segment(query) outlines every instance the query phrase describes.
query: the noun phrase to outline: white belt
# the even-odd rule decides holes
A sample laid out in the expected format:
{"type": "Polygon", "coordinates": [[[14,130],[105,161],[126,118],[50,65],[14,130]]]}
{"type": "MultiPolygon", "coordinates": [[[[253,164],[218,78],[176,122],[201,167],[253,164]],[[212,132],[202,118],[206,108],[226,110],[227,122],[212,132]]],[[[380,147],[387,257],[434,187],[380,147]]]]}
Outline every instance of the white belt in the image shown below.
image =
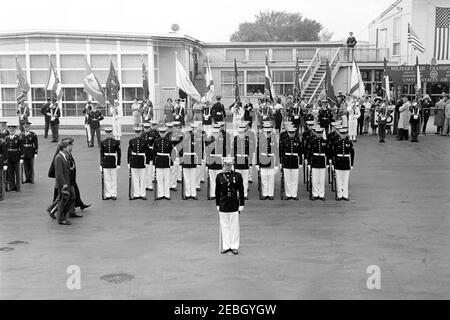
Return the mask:
{"type": "Polygon", "coordinates": [[[246,154],[236,154],[236,156],[241,157],[248,157],[248,155],[246,154]]]}
{"type": "Polygon", "coordinates": [[[323,153],[313,153],[314,156],[324,156],[327,154],[323,153]]]}
{"type": "Polygon", "coordinates": [[[172,156],[168,153],[159,153],[158,151],[157,155],[160,156],[172,156]]]}
{"type": "Polygon", "coordinates": [[[183,155],[198,155],[195,153],[183,153],[183,155]]]}
{"type": "Polygon", "coordinates": [[[338,157],[350,157],[350,155],[348,154],[337,154],[338,157]]]}
{"type": "Polygon", "coordinates": [[[104,153],[105,156],[115,156],[116,158],[117,154],[118,153],[104,153]]]}
{"type": "Polygon", "coordinates": [[[145,156],[146,156],[146,153],[139,153],[131,152],[132,155],[145,156]]]}
{"type": "Polygon", "coordinates": [[[271,153],[269,154],[265,153],[261,153],[261,155],[268,156],[275,156],[275,154],[271,153]]]}
{"type": "Polygon", "coordinates": [[[290,156],[298,156],[298,153],[285,153],[285,155],[290,156]]]}

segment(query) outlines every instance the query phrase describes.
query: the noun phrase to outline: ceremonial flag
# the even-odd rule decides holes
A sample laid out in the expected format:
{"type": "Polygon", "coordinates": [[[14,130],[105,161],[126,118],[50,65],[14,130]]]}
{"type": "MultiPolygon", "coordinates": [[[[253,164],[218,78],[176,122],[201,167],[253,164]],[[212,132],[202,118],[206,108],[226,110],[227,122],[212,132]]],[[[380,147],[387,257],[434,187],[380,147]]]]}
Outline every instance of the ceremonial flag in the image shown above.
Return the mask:
{"type": "Polygon", "coordinates": [[[436,60],[449,60],[450,58],[450,7],[437,7],[436,10],[435,39],[435,43],[434,56],[436,60]]]}
{"type": "Polygon", "coordinates": [[[298,102],[301,98],[301,92],[302,90],[300,82],[301,76],[300,68],[299,66],[299,62],[298,57],[296,61],[295,77],[294,96],[294,102],[298,102]]]}
{"type": "Polygon", "coordinates": [[[390,94],[390,80],[389,76],[387,72],[387,61],[385,57],[384,59],[384,72],[385,88],[386,98],[389,104],[391,99],[390,94]]]}
{"type": "Polygon", "coordinates": [[[148,76],[148,72],[145,65],[144,61],[142,61],[142,65],[143,83],[143,89],[144,99],[149,99],[149,89],[148,76]]]}
{"type": "Polygon", "coordinates": [[[62,86],[60,81],[57,75],[56,70],[53,65],[52,61],[50,59],[49,64],[49,71],[48,78],[46,86],[46,91],[51,91],[52,96],[54,91],[55,93],[57,101],[61,98],[62,94],[62,86]]]}
{"type": "Polygon", "coordinates": [[[422,53],[426,52],[425,51],[425,48],[422,42],[416,34],[410,24],[408,24],[408,43],[412,43],[411,44],[415,50],[416,49],[422,53]]]}
{"type": "Polygon", "coordinates": [[[111,60],[110,65],[110,69],[108,77],[106,82],[106,86],[107,98],[109,102],[113,105],[114,105],[114,100],[118,99],[118,93],[120,89],[120,85],[118,77],[112,62],[111,60]]]}
{"type": "Polygon", "coordinates": [[[237,97],[240,97],[239,87],[238,76],[237,63],[235,58],[234,60],[234,74],[235,82],[234,86],[235,100],[237,100],[237,97]]]}
{"type": "Polygon", "coordinates": [[[418,58],[416,55],[416,64],[415,68],[416,76],[416,96],[418,99],[421,93],[422,86],[421,84],[421,80],[419,64],[418,58]]]}
{"type": "Polygon", "coordinates": [[[88,94],[100,105],[106,108],[106,104],[104,92],[102,87],[100,83],[88,64],[87,60],[85,60],[86,69],[85,70],[84,87],[84,91],[88,94]]]}
{"type": "Polygon", "coordinates": [[[355,60],[353,60],[352,72],[351,73],[350,91],[350,95],[359,98],[363,97],[365,94],[365,88],[360,71],[355,60]]]}
{"type": "Polygon", "coordinates": [[[209,61],[209,57],[207,54],[207,61],[206,80],[207,91],[206,96],[206,100],[211,102],[215,94],[215,90],[214,83],[213,79],[210,65],[209,61]]]}
{"type": "Polygon", "coordinates": [[[325,88],[326,94],[328,99],[334,102],[336,102],[336,98],[333,85],[331,79],[331,71],[328,60],[327,59],[326,68],[326,75],[325,88]]]}
{"type": "Polygon", "coordinates": [[[188,95],[195,99],[195,100],[199,101],[201,100],[201,96],[200,95],[191,81],[188,75],[179,61],[177,57],[175,58],[176,62],[176,84],[178,88],[182,90],[188,95]]]}
{"type": "Polygon", "coordinates": [[[17,103],[20,103],[27,100],[27,94],[30,88],[28,81],[27,81],[25,72],[23,71],[17,58],[16,56],[16,64],[17,78],[16,99],[17,103]]]}
{"type": "Polygon", "coordinates": [[[267,54],[266,56],[265,75],[265,85],[264,92],[267,98],[268,96],[272,102],[274,99],[274,91],[272,79],[272,75],[270,70],[267,54]]]}

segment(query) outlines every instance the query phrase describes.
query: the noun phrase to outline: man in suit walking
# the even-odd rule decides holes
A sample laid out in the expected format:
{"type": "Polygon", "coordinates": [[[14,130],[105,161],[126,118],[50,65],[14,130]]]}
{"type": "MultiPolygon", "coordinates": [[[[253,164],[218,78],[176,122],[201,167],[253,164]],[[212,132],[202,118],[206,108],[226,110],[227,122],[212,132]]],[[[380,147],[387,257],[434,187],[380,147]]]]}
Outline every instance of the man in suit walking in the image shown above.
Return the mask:
{"type": "Polygon", "coordinates": [[[58,223],[62,225],[71,225],[71,222],[67,221],[67,214],[74,211],[75,190],[70,177],[70,172],[71,170],[69,160],[69,155],[72,150],[72,144],[66,141],[60,141],[60,152],[56,155],[54,163],[55,167],[55,188],[58,189],[58,223]]]}

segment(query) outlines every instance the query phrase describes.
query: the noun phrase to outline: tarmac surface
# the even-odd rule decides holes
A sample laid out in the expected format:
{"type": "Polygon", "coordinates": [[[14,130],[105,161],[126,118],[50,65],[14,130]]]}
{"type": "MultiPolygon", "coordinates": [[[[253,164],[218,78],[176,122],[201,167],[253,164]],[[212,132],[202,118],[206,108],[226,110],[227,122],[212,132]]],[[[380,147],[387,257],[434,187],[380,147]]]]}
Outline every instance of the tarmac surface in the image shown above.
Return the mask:
{"type": "Polygon", "coordinates": [[[45,210],[52,198],[54,181],[46,176],[56,145],[40,137],[39,155],[36,161],[36,184],[23,184],[21,193],[9,192],[0,204],[0,299],[450,299],[450,206],[449,201],[450,179],[450,138],[430,135],[419,137],[420,143],[395,141],[393,136],[388,136],[386,144],[379,144],[376,136],[357,137],[355,166],[350,179],[350,202],[336,202],[327,183],[325,201],[310,202],[300,174],[300,201],[280,201],[280,176],[276,177],[276,200],[257,201],[256,171],[244,212],[240,215],[241,244],[238,256],[218,254],[218,215],[213,201],[206,201],[206,184],[202,184],[199,201],[181,200],[180,185],[170,201],[153,201],[153,194],[148,192],[148,200],[128,201],[128,173],[125,156],[129,137],[122,137],[123,151],[122,168],[119,173],[119,200],[102,202],[99,166],[99,151],[97,147],[88,149],[83,136],[76,136],[74,151],[77,167],[77,179],[84,203],[92,203],[81,219],[72,219],[73,225],[63,226],[50,219],[45,210]],[[68,266],[79,266],[81,273],[81,289],[69,290],[66,284],[69,278],[68,266]],[[367,268],[374,265],[379,267],[381,288],[369,290],[367,268]]]}

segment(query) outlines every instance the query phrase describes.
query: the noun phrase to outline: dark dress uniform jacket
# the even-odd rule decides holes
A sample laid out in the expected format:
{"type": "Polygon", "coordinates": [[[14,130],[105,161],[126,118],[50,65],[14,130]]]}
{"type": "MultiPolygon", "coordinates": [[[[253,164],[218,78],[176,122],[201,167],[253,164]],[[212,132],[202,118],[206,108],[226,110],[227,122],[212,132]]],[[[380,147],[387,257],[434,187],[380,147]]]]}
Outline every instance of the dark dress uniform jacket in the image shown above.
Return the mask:
{"type": "Polygon", "coordinates": [[[102,114],[99,110],[95,110],[90,112],[88,118],[88,122],[91,127],[95,129],[99,128],[100,126],[100,120],[101,122],[104,118],[102,114]]]}
{"type": "Polygon", "coordinates": [[[236,212],[239,210],[239,206],[244,206],[244,189],[242,176],[238,173],[232,171],[228,173],[223,172],[219,173],[216,178],[216,187],[215,192],[216,206],[219,206],[219,212],[236,212]]]}
{"type": "Polygon", "coordinates": [[[174,108],[174,116],[173,120],[176,121],[180,121],[182,126],[186,125],[185,124],[185,109],[178,105],[177,104],[174,108]]]}
{"type": "Polygon", "coordinates": [[[310,164],[312,168],[326,168],[327,159],[330,158],[329,147],[327,141],[321,137],[314,137],[310,142],[308,150],[308,164],[310,164]]]}
{"type": "Polygon", "coordinates": [[[70,169],[69,162],[65,159],[67,158],[68,160],[68,155],[64,155],[66,156],[66,158],[60,153],[58,153],[55,158],[54,163],[55,161],[55,188],[58,189],[62,189],[63,185],[71,186],[70,169]]]}
{"type": "Polygon", "coordinates": [[[112,138],[107,138],[101,142],[100,147],[100,165],[105,169],[113,169],[121,165],[121,154],[120,141],[112,138]],[[112,154],[116,154],[116,156],[110,155],[112,154]]]}
{"type": "Polygon", "coordinates": [[[21,144],[20,137],[16,135],[14,137],[8,136],[5,138],[5,142],[7,153],[7,159],[8,163],[16,163],[20,161],[23,157],[22,149],[21,144]]]}
{"type": "Polygon", "coordinates": [[[150,131],[142,133],[142,138],[146,140],[148,143],[148,144],[150,151],[150,160],[148,161],[154,161],[155,157],[154,148],[154,143],[157,138],[160,137],[159,133],[157,130],[151,129],[150,131]]]}
{"type": "Polygon", "coordinates": [[[235,158],[234,164],[234,168],[238,170],[248,170],[249,168],[250,146],[250,138],[247,136],[242,137],[238,136],[234,137],[233,149],[235,158]]]}
{"type": "Polygon", "coordinates": [[[262,168],[272,168],[275,166],[275,162],[276,158],[275,155],[276,151],[275,138],[273,134],[272,133],[268,136],[262,135],[262,136],[260,140],[265,140],[265,147],[264,145],[260,145],[262,141],[258,141],[257,160],[258,165],[262,168]],[[270,154],[274,154],[273,156],[269,156],[270,154]]]}
{"type": "Polygon", "coordinates": [[[183,168],[196,168],[201,162],[203,152],[202,147],[202,136],[197,137],[193,132],[186,132],[183,139],[182,150],[180,151],[181,163],[183,168]],[[191,153],[193,154],[186,154],[191,153]]]}
{"type": "Polygon", "coordinates": [[[21,145],[23,157],[25,159],[34,158],[34,157],[38,152],[38,140],[37,135],[33,132],[29,131],[28,134],[24,133],[21,136],[21,145]]]}
{"type": "Polygon", "coordinates": [[[333,150],[336,142],[340,139],[341,139],[339,135],[336,131],[333,131],[329,133],[327,137],[329,152],[331,154],[333,154],[333,150]]]}
{"type": "Polygon", "coordinates": [[[202,108],[202,124],[205,125],[211,125],[212,123],[211,111],[211,107],[204,106],[206,107],[202,108]]]}
{"type": "Polygon", "coordinates": [[[52,121],[50,118],[50,122],[54,124],[58,124],[60,123],[59,119],[61,115],[61,111],[58,106],[54,105],[54,109],[53,107],[52,109],[50,105],[49,112],[54,117],[56,118],[52,121]]]}
{"type": "Polygon", "coordinates": [[[171,154],[173,149],[174,143],[171,138],[170,134],[166,134],[166,136],[157,138],[154,143],[155,163],[155,167],[160,169],[164,168],[168,168],[172,165],[171,154]]]}
{"type": "Polygon", "coordinates": [[[149,164],[150,160],[150,150],[148,146],[148,142],[141,137],[137,137],[129,140],[128,154],[127,152],[128,158],[128,162],[131,168],[138,169],[144,169],[146,164],[149,164]]]}
{"type": "Polygon", "coordinates": [[[287,137],[282,140],[280,144],[280,158],[285,169],[298,169],[301,161],[302,153],[302,149],[300,139],[295,136],[293,138],[287,137]]]}
{"type": "Polygon", "coordinates": [[[211,111],[211,115],[213,118],[215,122],[219,122],[224,121],[225,109],[224,105],[222,103],[218,102],[217,102],[212,106],[211,111]]]}
{"type": "Polygon", "coordinates": [[[320,126],[323,127],[328,127],[332,120],[332,115],[331,110],[327,108],[328,109],[320,109],[319,112],[319,118],[320,126]]]}
{"type": "Polygon", "coordinates": [[[354,160],[354,151],[353,144],[347,136],[345,139],[339,139],[335,144],[333,150],[334,165],[336,170],[350,170],[350,167],[353,166],[354,160]]]}
{"type": "Polygon", "coordinates": [[[6,144],[1,138],[0,140],[0,173],[2,173],[3,167],[7,165],[7,151],[6,144]]]}

